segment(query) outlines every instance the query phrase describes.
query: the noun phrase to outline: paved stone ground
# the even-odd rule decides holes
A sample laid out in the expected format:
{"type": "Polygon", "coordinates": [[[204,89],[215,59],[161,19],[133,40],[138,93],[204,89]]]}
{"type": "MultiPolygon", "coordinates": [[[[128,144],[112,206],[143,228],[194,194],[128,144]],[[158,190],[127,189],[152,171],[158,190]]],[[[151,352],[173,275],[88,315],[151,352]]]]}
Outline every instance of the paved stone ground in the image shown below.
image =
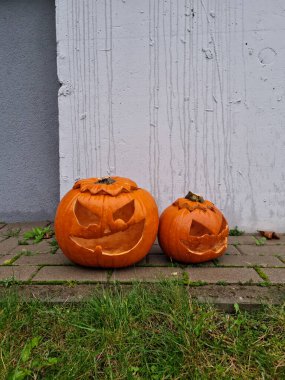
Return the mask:
{"type": "Polygon", "coordinates": [[[285,303],[285,234],[278,240],[265,241],[263,245],[258,245],[260,237],[252,235],[245,235],[237,237],[229,237],[229,244],[227,252],[220,259],[197,265],[183,265],[169,260],[162,252],[158,244],[154,244],[148,255],[139,263],[132,267],[114,270],[87,268],[76,266],[65,257],[60,250],[52,254],[52,239],[45,239],[37,244],[21,245],[23,234],[35,227],[49,226],[49,222],[37,222],[35,223],[20,223],[10,224],[0,223],[0,292],[4,293],[7,288],[17,288],[24,296],[35,297],[56,302],[63,301],[77,301],[91,294],[96,289],[119,283],[126,287],[130,286],[134,282],[154,283],[163,280],[173,280],[188,286],[190,295],[204,301],[208,301],[227,306],[232,305],[237,302],[245,307],[259,305],[265,302],[278,303],[285,303]]]}

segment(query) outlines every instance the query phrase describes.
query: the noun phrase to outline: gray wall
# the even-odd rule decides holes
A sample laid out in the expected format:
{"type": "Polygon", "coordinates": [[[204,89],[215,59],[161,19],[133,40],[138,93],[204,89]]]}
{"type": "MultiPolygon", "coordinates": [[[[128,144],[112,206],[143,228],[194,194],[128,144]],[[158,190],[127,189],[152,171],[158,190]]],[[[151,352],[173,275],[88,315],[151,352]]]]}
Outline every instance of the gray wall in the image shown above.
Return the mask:
{"type": "Polygon", "coordinates": [[[59,197],[58,137],[58,110],[57,101],[58,83],[56,70],[55,3],[51,0],[0,0],[0,173],[1,177],[0,186],[0,221],[16,221],[49,219],[53,218],[59,197]]]}

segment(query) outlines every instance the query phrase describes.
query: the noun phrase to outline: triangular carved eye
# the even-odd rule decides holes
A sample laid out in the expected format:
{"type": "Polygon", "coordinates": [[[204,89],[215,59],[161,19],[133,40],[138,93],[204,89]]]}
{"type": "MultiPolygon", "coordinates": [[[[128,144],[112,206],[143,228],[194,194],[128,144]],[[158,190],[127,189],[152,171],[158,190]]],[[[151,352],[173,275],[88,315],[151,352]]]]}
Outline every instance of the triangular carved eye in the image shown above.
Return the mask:
{"type": "Polygon", "coordinates": [[[77,219],[79,224],[85,227],[87,227],[90,225],[96,225],[100,224],[100,217],[96,214],[84,206],[77,200],[74,209],[75,215],[77,219]]]}
{"type": "Polygon", "coordinates": [[[207,234],[211,234],[211,232],[203,225],[194,220],[192,220],[192,223],[190,229],[190,235],[193,236],[201,236],[207,234]]]}
{"type": "Polygon", "coordinates": [[[124,222],[128,222],[134,214],[135,208],[134,200],[131,201],[117,210],[113,213],[113,217],[114,221],[118,219],[120,219],[124,221],[124,222]]]}

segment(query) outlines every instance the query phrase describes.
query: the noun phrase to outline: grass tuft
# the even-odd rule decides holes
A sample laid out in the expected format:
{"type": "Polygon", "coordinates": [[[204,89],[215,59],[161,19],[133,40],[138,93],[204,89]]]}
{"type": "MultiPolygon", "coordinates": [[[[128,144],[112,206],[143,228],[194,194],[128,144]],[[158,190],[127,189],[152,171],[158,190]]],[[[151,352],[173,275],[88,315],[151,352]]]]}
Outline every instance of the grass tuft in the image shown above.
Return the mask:
{"type": "Polygon", "coordinates": [[[244,235],[244,231],[238,229],[238,226],[236,226],[232,229],[230,229],[229,234],[229,236],[239,236],[244,235]]]}
{"type": "Polygon", "coordinates": [[[114,288],[98,288],[90,301],[76,305],[48,305],[37,301],[23,302],[13,293],[3,299],[0,304],[0,331],[1,353],[0,378],[21,378],[42,379],[174,379],[282,379],[285,375],[285,307],[267,307],[257,312],[250,313],[243,311],[236,305],[234,314],[227,314],[217,311],[214,307],[197,303],[190,299],[186,287],[171,283],[165,283],[151,286],[135,285],[127,290],[119,285],[114,288]]]}
{"type": "Polygon", "coordinates": [[[54,231],[52,230],[51,226],[48,226],[43,228],[39,227],[33,228],[32,230],[28,231],[23,235],[23,239],[21,242],[22,245],[26,243],[26,242],[30,242],[34,244],[36,244],[40,242],[44,239],[48,239],[52,237],[54,235],[54,231]]]}
{"type": "Polygon", "coordinates": [[[51,252],[53,254],[55,254],[59,248],[59,246],[57,241],[54,237],[50,242],[49,240],[49,243],[51,247],[50,253],[51,252]]]}
{"type": "Polygon", "coordinates": [[[265,237],[257,238],[254,237],[255,241],[255,244],[258,246],[266,245],[265,244],[267,240],[265,237]]]}

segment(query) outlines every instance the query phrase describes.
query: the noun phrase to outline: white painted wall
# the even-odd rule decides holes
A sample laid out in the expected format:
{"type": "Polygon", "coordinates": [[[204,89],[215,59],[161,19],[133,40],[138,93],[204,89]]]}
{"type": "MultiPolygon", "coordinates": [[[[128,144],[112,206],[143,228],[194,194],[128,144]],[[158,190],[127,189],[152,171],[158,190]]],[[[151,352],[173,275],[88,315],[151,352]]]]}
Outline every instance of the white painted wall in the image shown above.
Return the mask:
{"type": "Polygon", "coordinates": [[[221,208],[232,226],[236,225],[248,231],[264,228],[285,231],[285,0],[93,0],[57,0],[58,77],[62,84],[59,93],[60,150],[60,178],[62,195],[71,188],[76,178],[117,174],[132,178],[142,187],[148,188],[156,198],[161,210],[171,202],[191,190],[205,196],[221,208]]]}

